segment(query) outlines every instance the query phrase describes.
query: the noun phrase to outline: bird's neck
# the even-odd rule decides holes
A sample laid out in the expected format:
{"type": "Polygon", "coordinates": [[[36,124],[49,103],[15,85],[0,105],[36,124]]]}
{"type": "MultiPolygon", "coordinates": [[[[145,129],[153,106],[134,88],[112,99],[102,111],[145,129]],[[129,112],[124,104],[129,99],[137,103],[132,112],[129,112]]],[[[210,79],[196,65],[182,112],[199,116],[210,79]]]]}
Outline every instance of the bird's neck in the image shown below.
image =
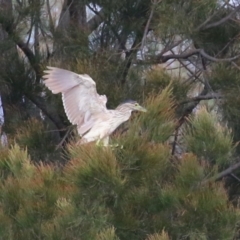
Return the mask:
{"type": "Polygon", "coordinates": [[[122,109],[118,109],[114,110],[117,112],[117,117],[121,118],[123,121],[127,121],[130,117],[132,112],[132,110],[128,108],[124,109],[126,108],[120,108],[122,109]]]}

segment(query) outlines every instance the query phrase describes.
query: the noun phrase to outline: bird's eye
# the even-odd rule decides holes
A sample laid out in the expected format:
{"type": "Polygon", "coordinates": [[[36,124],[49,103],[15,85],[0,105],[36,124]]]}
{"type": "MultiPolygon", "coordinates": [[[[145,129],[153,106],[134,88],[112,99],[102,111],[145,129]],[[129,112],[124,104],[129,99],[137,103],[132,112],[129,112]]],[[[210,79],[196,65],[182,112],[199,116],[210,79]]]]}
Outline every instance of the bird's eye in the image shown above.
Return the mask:
{"type": "Polygon", "coordinates": [[[135,102],[135,106],[138,106],[140,104],[136,103],[135,102]]]}

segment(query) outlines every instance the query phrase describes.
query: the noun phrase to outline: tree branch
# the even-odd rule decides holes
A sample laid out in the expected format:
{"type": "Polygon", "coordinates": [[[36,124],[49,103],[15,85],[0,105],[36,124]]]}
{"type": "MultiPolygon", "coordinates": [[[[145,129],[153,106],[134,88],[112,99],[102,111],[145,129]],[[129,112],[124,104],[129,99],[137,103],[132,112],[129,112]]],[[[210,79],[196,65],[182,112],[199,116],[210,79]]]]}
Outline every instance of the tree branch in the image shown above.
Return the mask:
{"type": "Polygon", "coordinates": [[[34,70],[36,74],[36,77],[39,78],[41,77],[41,73],[42,73],[40,66],[34,54],[30,48],[29,49],[28,45],[21,40],[17,40],[19,41],[16,41],[17,46],[21,49],[26,56],[29,61],[30,64],[34,70]]]}
{"type": "Polygon", "coordinates": [[[202,95],[192,98],[182,101],[179,103],[177,104],[179,105],[188,104],[186,103],[196,102],[196,101],[198,102],[204,100],[218,99],[223,98],[223,95],[222,95],[218,93],[209,93],[211,94],[202,95]]]}
{"type": "Polygon", "coordinates": [[[231,166],[223,171],[219,173],[215,176],[207,180],[207,182],[212,181],[216,181],[221,179],[226,176],[230,174],[237,169],[239,169],[240,167],[240,162],[237,163],[231,166]]]}
{"type": "MultiPolygon", "coordinates": [[[[175,131],[174,140],[172,146],[172,150],[171,154],[174,155],[175,153],[177,142],[178,132],[180,128],[183,124],[187,118],[192,112],[197,105],[199,104],[200,100],[200,99],[197,100],[189,102],[191,104],[185,108],[183,113],[181,117],[179,119],[176,126],[175,131]]],[[[207,90],[206,85],[199,96],[200,97],[202,97],[206,95],[207,94],[207,90]]]]}
{"type": "Polygon", "coordinates": [[[154,11],[155,7],[156,9],[156,4],[157,2],[158,1],[154,0],[152,3],[151,9],[149,17],[147,21],[147,23],[145,27],[144,32],[142,39],[140,49],[142,53],[145,44],[147,35],[149,30],[150,23],[152,19],[154,11]]]}
{"type": "Polygon", "coordinates": [[[209,55],[202,49],[199,49],[199,53],[205,58],[211,61],[216,62],[230,62],[235,60],[239,58],[240,58],[240,55],[237,55],[233,57],[229,58],[216,58],[209,55]]]}
{"type": "MultiPolygon", "coordinates": [[[[36,74],[36,77],[37,79],[41,77],[41,73],[42,73],[39,63],[36,58],[36,57],[32,51],[28,46],[28,45],[18,38],[13,38],[13,40],[17,46],[21,49],[26,56],[29,61],[30,64],[34,70],[36,74]]],[[[5,29],[6,35],[7,33],[10,37],[11,32],[7,31],[9,30],[5,28],[4,31],[5,29]]]]}
{"type": "Polygon", "coordinates": [[[224,23],[230,19],[231,19],[231,18],[234,14],[240,10],[240,5],[238,6],[229,14],[225,17],[220,20],[213,23],[211,23],[202,28],[202,30],[204,30],[218,26],[224,23]]]}
{"type": "MultiPolygon", "coordinates": [[[[208,25],[206,24],[213,19],[213,17],[215,17],[218,13],[218,11],[215,12],[209,17],[200,25],[197,27],[197,31],[204,29],[206,29],[203,27],[208,25]]],[[[225,2],[219,9],[219,10],[225,8],[226,5],[228,5],[228,2],[225,2]]]]}
{"type": "Polygon", "coordinates": [[[192,50],[188,52],[182,54],[176,55],[178,54],[161,55],[163,56],[158,55],[154,58],[157,64],[158,63],[164,63],[171,59],[186,59],[194,55],[199,54],[199,49],[196,49],[192,50]]]}
{"type": "Polygon", "coordinates": [[[98,12],[96,13],[98,14],[94,14],[96,15],[92,17],[87,23],[87,29],[91,32],[95,30],[105,19],[104,9],[103,8],[98,12]]]}
{"type": "Polygon", "coordinates": [[[163,56],[163,54],[171,50],[176,47],[182,43],[183,43],[184,40],[181,39],[174,42],[174,38],[173,40],[171,39],[172,40],[168,41],[163,50],[160,52],[158,56],[163,56]]]}
{"type": "MultiPolygon", "coordinates": [[[[58,130],[59,129],[63,129],[67,127],[64,125],[59,117],[59,116],[56,111],[53,110],[55,109],[49,110],[51,109],[47,108],[46,104],[43,100],[43,99],[37,96],[27,93],[25,93],[26,98],[28,99],[38,107],[50,120],[54,123],[58,130]]],[[[64,135],[65,133],[60,132],[60,135],[64,135]]]]}
{"type": "Polygon", "coordinates": [[[202,49],[195,49],[188,52],[181,54],[177,54],[161,55],[157,55],[157,56],[145,61],[141,60],[137,60],[137,62],[135,63],[142,64],[161,64],[166,62],[171,59],[186,59],[194,55],[199,54],[203,57],[210,61],[217,62],[230,62],[240,58],[240,55],[237,55],[233,57],[229,58],[216,58],[209,55],[202,49]]]}
{"type": "Polygon", "coordinates": [[[49,19],[49,24],[50,30],[53,34],[54,30],[54,22],[52,17],[50,4],[50,0],[47,0],[46,3],[47,10],[49,19]]]}
{"type": "Polygon", "coordinates": [[[141,35],[143,34],[142,32],[140,35],[136,35],[136,37],[133,44],[131,49],[130,50],[126,52],[126,63],[124,67],[123,73],[121,79],[121,84],[124,85],[126,81],[127,76],[132,63],[133,62],[134,54],[136,54],[136,53],[138,49],[137,47],[141,41],[142,37],[141,35]]]}

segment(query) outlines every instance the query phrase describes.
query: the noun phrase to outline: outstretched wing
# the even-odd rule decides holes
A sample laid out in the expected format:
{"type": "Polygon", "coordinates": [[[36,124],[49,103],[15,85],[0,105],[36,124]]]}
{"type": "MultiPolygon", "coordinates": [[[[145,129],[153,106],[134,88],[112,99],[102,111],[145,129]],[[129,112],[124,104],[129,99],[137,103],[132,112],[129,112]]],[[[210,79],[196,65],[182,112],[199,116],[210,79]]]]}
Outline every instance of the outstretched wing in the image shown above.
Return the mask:
{"type": "Polygon", "coordinates": [[[106,103],[107,99],[105,95],[98,95],[96,88],[96,84],[90,76],[85,74],[81,75],[75,73],[70,71],[58,68],[52,67],[48,67],[48,69],[44,71],[45,75],[42,77],[45,79],[44,84],[55,94],[62,92],[62,98],[65,111],[68,118],[71,123],[78,125],[78,131],[80,135],[84,134],[87,131],[93,126],[97,115],[107,113],[106,103]]]}

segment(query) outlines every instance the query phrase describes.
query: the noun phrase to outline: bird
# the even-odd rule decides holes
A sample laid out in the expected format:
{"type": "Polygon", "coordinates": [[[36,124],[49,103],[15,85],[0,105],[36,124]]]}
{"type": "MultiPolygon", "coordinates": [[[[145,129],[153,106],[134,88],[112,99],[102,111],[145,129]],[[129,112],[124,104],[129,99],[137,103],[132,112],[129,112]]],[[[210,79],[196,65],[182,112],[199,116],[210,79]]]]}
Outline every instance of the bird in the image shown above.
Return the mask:
{"type": "Polygon", "coordinates": [[[54,94],[62,93],[62,98],[63,106],[68,119],[73,125],[77,125],[78,134],[82,137],[78,144],[84,144],[95,141],[97,145],[109,146],[109,136],[123,123],[130,119],[132,111],[136,111],[147,112],[146,108],[139,105],[138,102],[131,100],[126,101],[118,105],[116,109],[107,109],[106,105],[107,101],[106,95],[98,95],[95,82],[88,74],[78,74],[74,72],[60,68],[48,66],[43,75],[43,82],[48,89],[54,94]]]}

